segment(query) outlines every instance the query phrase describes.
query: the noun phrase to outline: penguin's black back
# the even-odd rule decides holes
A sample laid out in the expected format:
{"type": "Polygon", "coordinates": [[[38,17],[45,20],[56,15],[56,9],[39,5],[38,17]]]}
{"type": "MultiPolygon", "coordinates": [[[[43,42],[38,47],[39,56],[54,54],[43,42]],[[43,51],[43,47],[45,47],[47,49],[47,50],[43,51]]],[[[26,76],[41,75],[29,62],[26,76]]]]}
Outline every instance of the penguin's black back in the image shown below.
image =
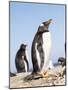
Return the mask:
{"type": "Polygon", "coordinates": [[[44,53],[42,47],[43,40],[42,39],[42,33],[36,33],[36,34],[33,41],[32,46],[31,53],[33,66],[33,72],[35,72],[35,73],[40,71],[43,65],[44,61],[44,53]],[[39,55],[41,59],[41,63],[39,68],[36,52],[35,47],[36,42],[37,44],[37,49],[40,53],[39,54],[41,55],[39,55]],[[40,69],[40,67],[41,67],[41,68],[40,69]]]}

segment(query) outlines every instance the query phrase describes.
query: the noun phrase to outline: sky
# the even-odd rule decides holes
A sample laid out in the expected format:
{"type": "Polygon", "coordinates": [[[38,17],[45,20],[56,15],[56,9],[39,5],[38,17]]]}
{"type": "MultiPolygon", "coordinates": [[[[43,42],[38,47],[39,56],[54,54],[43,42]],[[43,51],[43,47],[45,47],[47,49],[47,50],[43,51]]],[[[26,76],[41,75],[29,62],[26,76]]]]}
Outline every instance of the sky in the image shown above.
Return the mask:
{"type": "Polygon", "coordinates": [[[37,32],[38,26],[44,21],[48,21],[46,20],[51,19],[53,20],[49,27],[49,31],[51,32],[52,45],[51,54],[51,59],[53,63],[53,64],[57,62],[59,57],[64,57],[65,55],[64,47],[65,41],[65,5],[61,5],[49,4],[44,4],[34,3],[14,2],[10,2],[10,71],[12,72],[16,72],[15,61],[15,57],[16,53],[18,50],[21,44],[24,43],[28,44],[28,48],[29,62],[30,62],[29,64],[30,68],[32,68],[31,55],[31,48],[32,42],[36,32],[37,32]]]}

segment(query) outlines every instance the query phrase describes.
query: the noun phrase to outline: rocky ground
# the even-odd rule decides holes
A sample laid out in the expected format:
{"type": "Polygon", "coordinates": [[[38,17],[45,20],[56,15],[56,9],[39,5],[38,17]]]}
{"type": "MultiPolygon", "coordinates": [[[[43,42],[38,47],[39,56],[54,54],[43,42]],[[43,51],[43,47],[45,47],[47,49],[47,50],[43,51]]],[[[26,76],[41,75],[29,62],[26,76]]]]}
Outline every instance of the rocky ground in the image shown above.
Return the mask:
{"type": "MultiPolygon", "coordinates": [[[[30,72],[28,73],[20,73],[13,77],[10,77],[10,88],[18,88],[31,87],[45,86],[52,86],[61,85],[65,85],[65,75],[61,75],[63,74],[63,68],[61,66],[58,66],[54,67],[54,68],[47,71],[48,73],[48,75],[47,76],[43,78],[41,77],[42,78],[38,78],[31,80],[26,80],[26,78],[24,77],[28,77],[29,74],[30,76],[30,72]]],[[[38,77],[38,76],[37,75],[37,77],[38,77]]]]}

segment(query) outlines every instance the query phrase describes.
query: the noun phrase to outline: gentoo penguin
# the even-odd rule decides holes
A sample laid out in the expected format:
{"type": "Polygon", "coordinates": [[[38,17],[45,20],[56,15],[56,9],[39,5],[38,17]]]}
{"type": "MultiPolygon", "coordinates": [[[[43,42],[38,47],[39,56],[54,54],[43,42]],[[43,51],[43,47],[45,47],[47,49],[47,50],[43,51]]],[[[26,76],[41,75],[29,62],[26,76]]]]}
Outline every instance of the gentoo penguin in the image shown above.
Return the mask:
{"type": "Polygon", "coordinates": [[[58,62],[62,67],[65,66],[66,66],[66,59],[63,57],[59,57],[58,62]]]}
{"type": "Polygon", "coordinates": [[[27,45],[23,44],[21,44],[20,48],[16,54],[15,61],[16,68],[18,73],[22,72],[26,72],[29,71],[29,64],[27,59],[26,50],[27,45]]]}
{"type": "Polygon", "coordinates": [[[62,67],[63,71],[62,69],[63,73],[62,71],[62,76],[66,74],[66,41],[65,44],[65,58],[63,57],[59,57],[58,62],[62,67]]]}
{"type": "Polygon", "coordinates": [[[66,58],[62,57],[59,57],[58,62],[62,67],[61,76],[64,76],[66,73],[66,58]]]}
{"type": "Polygon", "coordinates": [[[38,72],[45,72],[48,68],[52,67],[52,61],[50,60],[51,50],[51,34],[49,30],[48,29],[50,24],[52,20],[53,19],[49,19],[49,20],[44,22],[40,25],[39,26],[37,33],[36,33],[32,43],[31,54],[32,57],[33,71],[32,73],[35,74],[38,72]]]}

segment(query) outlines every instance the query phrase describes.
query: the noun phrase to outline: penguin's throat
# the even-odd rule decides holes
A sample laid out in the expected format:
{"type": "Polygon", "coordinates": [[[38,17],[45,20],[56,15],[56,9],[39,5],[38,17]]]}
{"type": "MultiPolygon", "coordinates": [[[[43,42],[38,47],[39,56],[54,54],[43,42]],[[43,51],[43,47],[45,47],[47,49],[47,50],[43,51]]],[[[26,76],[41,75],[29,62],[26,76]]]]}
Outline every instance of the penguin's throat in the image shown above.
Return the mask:
{"type": "Polygon", "coordinates": [[[38,31],[37,34],[41,34],[49,32],[49,30],[40,30],[42,31],[38,31]]]}

